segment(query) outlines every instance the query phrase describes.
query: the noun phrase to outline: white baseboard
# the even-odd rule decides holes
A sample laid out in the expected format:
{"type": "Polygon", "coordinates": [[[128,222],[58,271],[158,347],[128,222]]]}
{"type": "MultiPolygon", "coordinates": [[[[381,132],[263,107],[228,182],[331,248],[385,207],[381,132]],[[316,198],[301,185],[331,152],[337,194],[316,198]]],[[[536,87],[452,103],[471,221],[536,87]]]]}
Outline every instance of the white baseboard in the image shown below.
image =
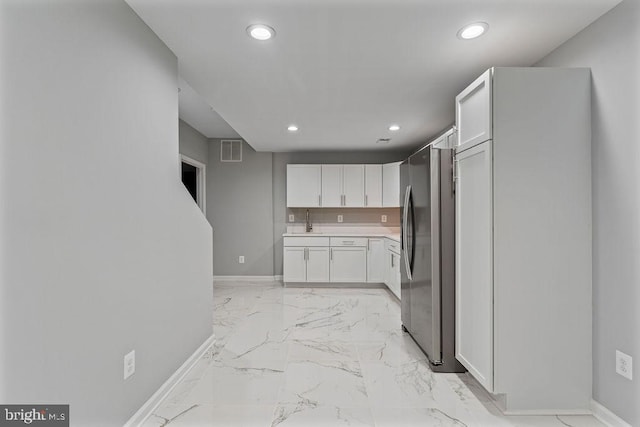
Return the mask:
{"type": "Polygon", "coordinates": [[[631,427],[631,425],[626,422],[600,403],[592,399],[591,402],[591,409],[594,416],[599,420],[605,424],[610,427],[631,427]]]}
{"type": "Polygon", "coordinates": [[[212,345],[215,338],[213,333],[174,373],[145,403],[125,424],[124,427],[134,427],[141,426],[176,386],[190,371],[212,345]]]}
{"type": "Polygon", "coordinates": [[[235,282],[273,282],[282,281],[282,276],[213,276],[213,282],[224,282],[228,281],[235,282]]]}
{"type": "Polygon", "coordinates": [[[551,415],[567,416],[592,415],[592,412],[588,409],[572,409],[568,410],[560,409],[542,409],[538,410],[507,410],[501,411],[504,415],[511,416],[553,416],[551,415]]]}

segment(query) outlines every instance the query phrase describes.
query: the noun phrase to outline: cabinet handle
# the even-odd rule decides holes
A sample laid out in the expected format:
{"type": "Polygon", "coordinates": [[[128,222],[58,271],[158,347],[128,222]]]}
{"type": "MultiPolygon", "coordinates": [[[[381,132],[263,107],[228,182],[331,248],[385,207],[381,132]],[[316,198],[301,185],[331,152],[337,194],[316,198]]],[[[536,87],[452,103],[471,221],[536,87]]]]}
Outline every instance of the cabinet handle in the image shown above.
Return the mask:
{"type": "Polygon", "coordinates": [[[371,241],[367,240],[367,251],[370,251],[370,242],[371,241]]]}
{"type": "Polygon", "coordinates": [[[365,195],[365,206],[368,206],[368,195],[365,195]]]}
{"type": "Polygon", "coordinates": [[[394,266],[394,258],[393,254],[390,254],[391,264],[392,269],[394,266]]]}
{"type": "Polygon", "coordinates": [[[307,254],[308,248],[304,248],[303,257],[305,261],[309,259],[308,258],[307,254]]]}
{"type": "Polygon", "coordinates": [[[321,201],[321,195],[318,195],[318,205],[319,207],[322,206],[321,201]]]}
{"type": "Polygon", "coordinates": [[[333,261],[333,257],[332,253],[333,255],[333,251],[331,248],[330,250],[330,261],[333,261]]]}
{"type": "Polygon", "coordinates": [[[352,245],[356,242],[352,240],[344,240],[343,239],[342,244],[347,245],[352,245]]]}

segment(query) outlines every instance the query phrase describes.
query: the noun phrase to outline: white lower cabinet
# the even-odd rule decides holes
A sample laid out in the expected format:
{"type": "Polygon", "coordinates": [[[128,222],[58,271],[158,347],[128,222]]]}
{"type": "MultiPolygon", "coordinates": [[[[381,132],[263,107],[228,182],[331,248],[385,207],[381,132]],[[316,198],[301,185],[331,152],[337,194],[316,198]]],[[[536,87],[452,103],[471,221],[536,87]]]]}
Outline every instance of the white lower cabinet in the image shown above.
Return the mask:
{"type": "Polygon", "coordinates": [[[384,276],[384,282],[391,292],[399,299],[401,294],[400,289],[401,285],[400,268],[399,264],[400,260],[399,243],[396,241],[390,239],[386,239],[385,244],[385,256],[384,267],[385,271],[384,276]]]}
{"type": "Polygon", "coordinates": [[[330,282],[355,283],[363,283],[367,281],[367,249],[368,239],[357,237],[332,237],[330,240],[330,282]]]}
{"type": "Polygon", "coordinates": [[[291,283],[385,283],[396,296],[400,297],[399,242],[381,237],[377,238],[355,237],[285,236],[283,240],[283,282],[291,283]]]}
{"type": "Polygon", "coordinates": [[[306,282],[306,247],[284,247],[283,266],[283,282],[306,282]]]}
{"type": "Polygon", "coordinates": [[[283,280],[285,283],[290,282],[308,282],[312,283],[323,282],[328,282],[330,278],[329,273],[330,268],[329,263],[329,238],[325,237],[284,237],[283,265],[283,280]]]}
{"type": "Polygon", "coordinates": [[[385,239],[381,238],[369,238],[367,248],[367,283],[381,283],[385,282],[385,239]]]}
{"type": "Polygon", "coordinates": [[[307,247],[306,274],[306,282],[328,282],[330,274],[329,252],[329,248],[325,247],[307,247]]]}
{"type": "Polygon", "coordinates": [[[330,282],[350,283],[355,282],[366,282],[366,272],[367,254],[366,247],[330,247],[330,282]]]}

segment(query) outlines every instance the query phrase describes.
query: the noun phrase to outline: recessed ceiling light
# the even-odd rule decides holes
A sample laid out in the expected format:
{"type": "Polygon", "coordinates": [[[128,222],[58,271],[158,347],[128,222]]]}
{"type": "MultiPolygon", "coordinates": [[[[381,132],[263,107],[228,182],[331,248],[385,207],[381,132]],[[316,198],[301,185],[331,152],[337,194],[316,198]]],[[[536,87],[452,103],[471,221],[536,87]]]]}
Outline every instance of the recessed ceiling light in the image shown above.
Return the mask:
{"type": "Polygon", "coordinates": [[[396,124],[392,124],[394,125],[390,125],[388,129],[391,131],[398,131],[400,128],[400,126],[396,124]]]}
{"type": "Polygon", "coordinates": [[[257,40],[261,41],[265,41],[270,39],[275,36],[275,31],[273,28],[263,24],[254,24],[247,27],[246,31],[247,31],[248,35],[257,40]]]}
{"type": "Polygon", "coordinates": [[[467,25],[459,30],[457,34],[459,38],[467,40],[476,38],[484,34],[488,29],[488,24],[483,22],[478,22],[467,25]]]}
{"type": "Polygon", "coordinates": [[[291,132],[295,132],[298,131],[298,127],[295,125],[289,125],[287,129],[287,130],[291,132]]]}

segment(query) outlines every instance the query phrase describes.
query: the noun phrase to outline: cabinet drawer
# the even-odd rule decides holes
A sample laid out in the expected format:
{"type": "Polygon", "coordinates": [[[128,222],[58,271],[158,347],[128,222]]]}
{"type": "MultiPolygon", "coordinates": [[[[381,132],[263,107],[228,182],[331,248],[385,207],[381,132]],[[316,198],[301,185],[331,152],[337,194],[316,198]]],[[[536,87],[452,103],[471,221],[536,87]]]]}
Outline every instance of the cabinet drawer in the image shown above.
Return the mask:
{"type": "Polygon", "coordinates": [[[314,247],[329,246],[330,241],[330,237],[283,237],[283,246],[288,247],[314,247]]]}
{"type": "Polygon", "coordinates": [[[362,247],[367,247],[368,238],[359,238],[347,237],[343,238],[333,237],[330,240],[330,245],[333,247],[349,246],[362,247]]]}

